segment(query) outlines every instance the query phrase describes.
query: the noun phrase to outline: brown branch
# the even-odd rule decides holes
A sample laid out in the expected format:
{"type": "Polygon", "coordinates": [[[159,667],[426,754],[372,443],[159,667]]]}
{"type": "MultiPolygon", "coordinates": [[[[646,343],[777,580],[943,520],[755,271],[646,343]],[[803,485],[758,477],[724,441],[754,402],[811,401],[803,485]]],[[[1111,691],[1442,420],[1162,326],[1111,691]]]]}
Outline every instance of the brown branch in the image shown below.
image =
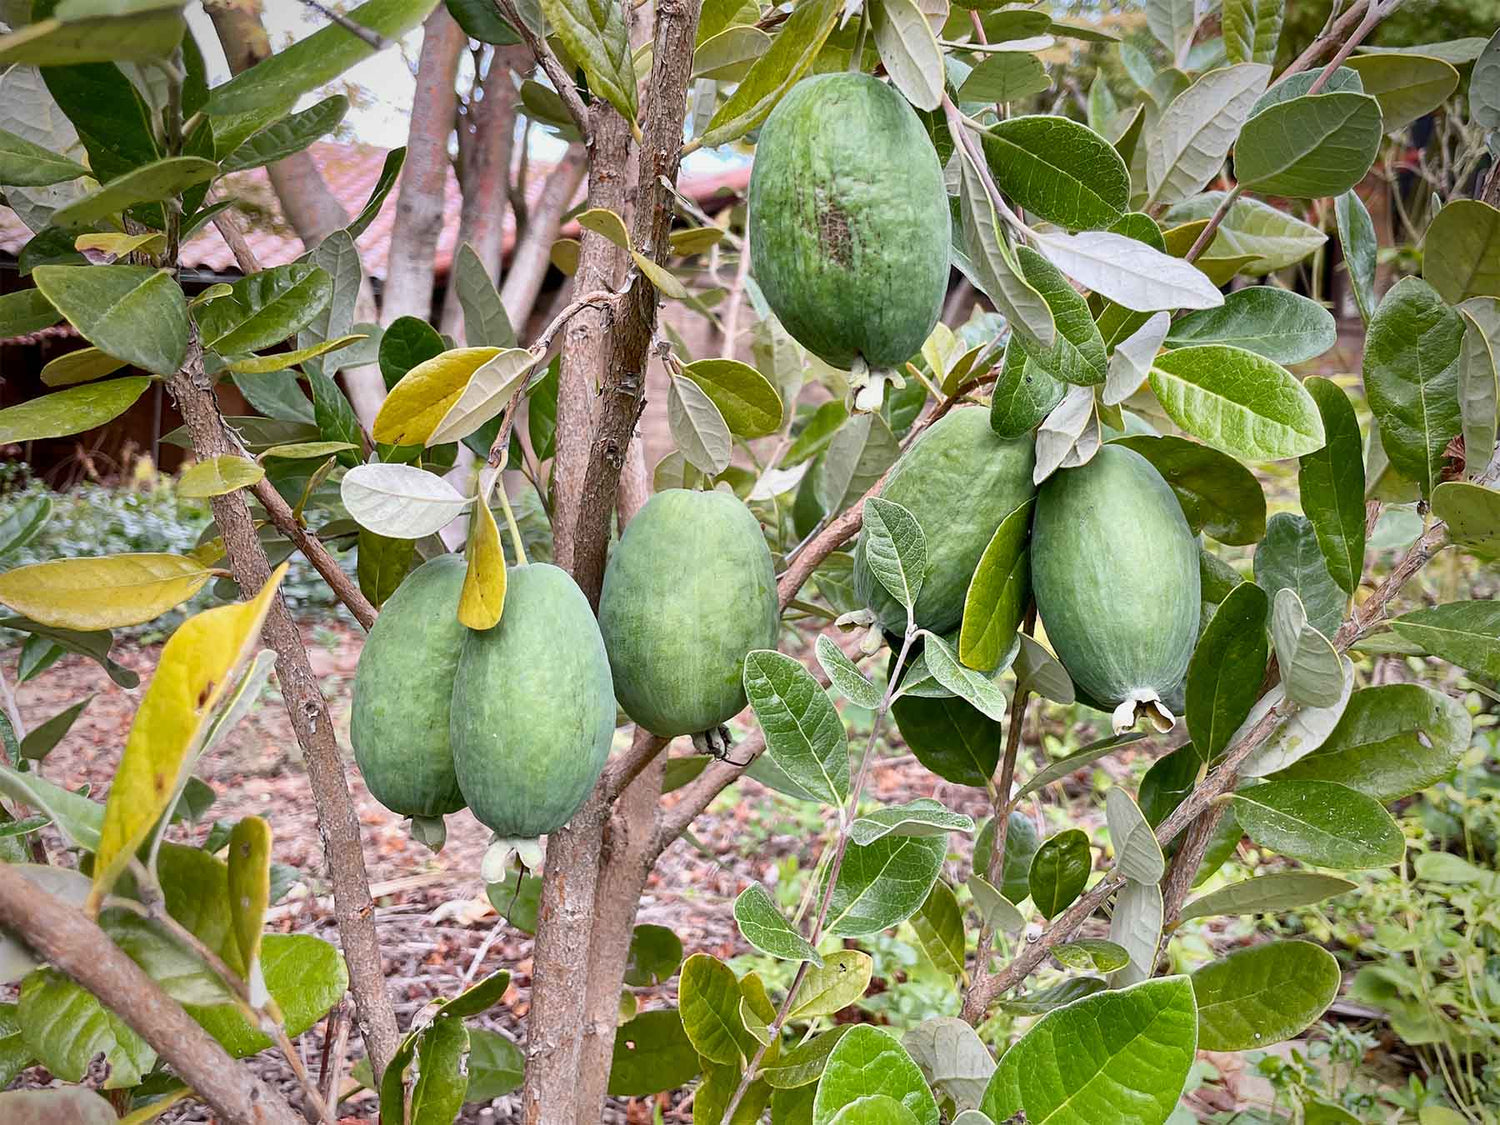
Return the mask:
{"type": "Polygon", "coordinates": [[[1309,69],[1327,51],[1342,41],[1345,34],[1361,20],[1371,0],[1357,0],[1354,4],[1308,46],[1277,78],[1270,86],[1274,87],[1292,75],[1309,69]]]}
{"type": "Polygon", "coordinates": [[[1317,94],[1325,87],[1339,68],[1364,38],[1391,12],[1400,4],[1402,0],[1388,0],[1383,4],[1378,0],[1370,0],[1367,10],[1355,29],[1340,46],[1333,57],[1307,90],[1308,95],[1317,94]]]}
{"type": "Polygon", "coordinates": [[[143,1038],[197,1094],[232,1125],[306,1125],[275,1088],[262,1082],[249,1067],[238,1063],[96,925],[81,912],[27,880],[12,865],[0,864],[0,920],[47,961],[96,997],[143,1038]]]}
{"type": "Polygon", "coordinates": [[[258,272],[260,267],[256,256],[239,224],[238,218],[228,209],[215,214],[211,221],[229,247],[239,269],[246,276],[258,272]]]}
{"type": "MultiPolygon", "coordinates": [[[[397,1048],[398,1034],[393,1007],[386,991],[357,813],[351,798],[331,717],[297,627],[281,594],[275,596],[262,632],[263,639],[277,654],[276,670],[285,704],[305,760],[334,893],[336,921],[357,1007],[357,1019],[377,1080],[397,1048]]],[[[167,382],[186,424],[197,456],[211,457],[240,451],[223,422],[210,383],[203,371],[201,347],[193,334],[185,367],[167,382]]],[[[212,512],[223,538],[232,573],[243,591],[259,590],[270,577],[270,568],[245,496],[237,491],[211,499],[212,512]]]]}
{"type": "Polygon", "coordinates": [[[329,585],[333,592],[367,631],[372,627],[378,612],[360,590],[357,584],[342,567],[319,538],[300,523],[289,505],[268,479],[263,478],[252,486],[252,491],[277,529],[291,540],[329,585]]]}

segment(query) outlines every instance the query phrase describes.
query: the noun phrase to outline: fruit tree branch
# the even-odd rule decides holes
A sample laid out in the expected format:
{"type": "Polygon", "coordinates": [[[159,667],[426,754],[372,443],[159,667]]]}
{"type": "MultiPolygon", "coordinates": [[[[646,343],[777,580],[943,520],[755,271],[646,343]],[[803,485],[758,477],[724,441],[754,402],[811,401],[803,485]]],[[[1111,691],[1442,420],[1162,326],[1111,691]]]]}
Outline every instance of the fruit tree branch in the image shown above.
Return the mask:
{"type": "Polygon", "coordinates": [[[0,921],[47,961],[92,994],[141,1036],[199,1096],[231,1125],[306,1125],[275,1088],[264,1084],[249,1067],[240,1065],[96,925],[81,912],[33,884],[9,864],[0,864],[0,921]]]}
{"type": "Polygon", "coordinates": [[[495,6],[505,21],[517,34],[542,68],[586,142],[592,146],[592,131],[588,109],[584,104],[575,84],[547,43],[518,12],[512,0],[494,0],[495,6]]]}

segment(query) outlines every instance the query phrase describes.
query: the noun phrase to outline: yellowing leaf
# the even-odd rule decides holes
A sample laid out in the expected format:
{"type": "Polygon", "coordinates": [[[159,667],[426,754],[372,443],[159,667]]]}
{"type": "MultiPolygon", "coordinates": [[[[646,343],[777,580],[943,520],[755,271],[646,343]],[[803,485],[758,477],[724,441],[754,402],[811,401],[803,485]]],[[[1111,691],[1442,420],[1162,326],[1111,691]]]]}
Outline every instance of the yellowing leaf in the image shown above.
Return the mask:
{"type": "Polygon", "coordinates": [[[206,498],[226,494],[238,488],[253,485],[265,476],[264,468],[254,462],[234,454],[226,454],[195,463],[183,471],[178,484],[178,495],[190,498],[206,498]]]}
{"type": "Polygon", "coordinates": [[[47,387],[61,387],[90,382],[109,374],[125,366],[125,361],[112,357],[94,347],[87,347],[60,356],[48,362],[41,371],[41,380],[47,387]]]}
{"type": "Polygon", "coordinates": [[[156,672],[141,701],[109,793],[94,868],[94,883],[88,907],[93,914],[159,818],[170,808],[219,703],[256,646],[262,624],[288,564],[277,569],[254,600],[209,609],[186,620],[165,644],[156,672]]]}
{"type": "Polygon", "coordinates": [[[423,444],[462,394],[472,375],[503,350],[495,347],[475,347],[448,350],[411,368],[390,391],[375,420],[372,435],[377,441],[398,444],[423,444]]]}
{"type": "Polygon", "coordinates": [[[525,383],[538,358],[526,348],[510,348],[502,351],[475,370],[459,395],[428,436],[426,444],[435,445],[468,437],[500,413],[525,383]]]}
{"type": "Polygon", "coordinates": [[[458,608],[458,620],[469,629],[482,630],[494,627],[501,619],[507,586],[507,570],[497,524],[487,502],[481,500],[475,507],[471,534],[467,549],[467,569],[458,608]]]}
{"type": "Polygon", "coordinates": [[[291,351],[262,356],[252,356],[235,359],[228,364],[228,369],[235,374],[264,374],[282,371],[328,352],[342,349],[367,338],[365,334],[350,334],[291,351]]]}
{"type": "Polygon", "coordinates": [[[633,250],[630,254],[636,265],[659,292],[668,297],[678,300],[685,300],[689,298],[689,292],[683,284],[675,275],[646,256],[633,250]]]}
{"type": "Polygon", "coordinates": [[[38,623],[52,627],[87,631],[143,624],[192,597],[211,578],[211,572],[194,559],[170,554],[125,554],[112,556],[59,559],[16,568],[0,575],[0,602],[38,623]]]}
{"type": "Polygon", "coordinates": [[[581,227],[602,235],[616,246],[627,250],[631,249],[629,234],[624,222],[618,214],[606,208],[593,208],[578,215],[576,220],[581,227]]]}
{"type": "Polygon", "coordinates": [[[81,234],[75,240],[75,248],[80,251],[94,251],[109,254],[119,258],[138,250],[148,253],[160,253],[166,249],[166,236],[159,233],[128,234],[106,232],[81,234]]]}

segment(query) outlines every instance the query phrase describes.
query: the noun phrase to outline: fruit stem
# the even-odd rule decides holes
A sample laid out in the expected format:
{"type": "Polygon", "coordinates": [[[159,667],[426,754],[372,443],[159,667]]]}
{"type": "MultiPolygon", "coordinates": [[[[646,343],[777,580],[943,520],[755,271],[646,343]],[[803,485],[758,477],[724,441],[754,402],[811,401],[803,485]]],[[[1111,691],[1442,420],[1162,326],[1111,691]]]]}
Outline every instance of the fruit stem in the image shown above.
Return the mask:
{"type": "Polygon", "coordinates": [[[869,23],[868,18],[868,1],[861,5],[860,21],[858,27],[855,44],[850,58],[849,71],[856,73],[862,72],[862,63],[864,50],[869,23]]]}

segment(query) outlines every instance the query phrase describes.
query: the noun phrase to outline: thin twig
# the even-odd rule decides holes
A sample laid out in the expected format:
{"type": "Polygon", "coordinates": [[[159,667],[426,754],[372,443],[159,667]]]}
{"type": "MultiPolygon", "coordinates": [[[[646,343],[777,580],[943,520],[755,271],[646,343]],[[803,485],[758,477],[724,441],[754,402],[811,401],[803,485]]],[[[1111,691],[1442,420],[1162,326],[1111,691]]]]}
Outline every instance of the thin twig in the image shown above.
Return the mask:
{"type": "Polygon", "coordinates": [[[592,129],[588,111],[583,102],[576,86],[546,42],[518,12],[512,0],[494,0],[495,6],[503,18],[519,36],[543,69],[587,145],[592,148],[592,129]]]}
{"type": "Polygon", "coordinates": [[[241,273],[247,276],[261,271],[258,259],[239,224],[238,218],[230,210],[224,210],[215,214],[211,221],[229,248],[241,273]]]}
{"type": "Polygon", "coordinates": [[[392,46],[394,42],[375,31],[326,6],[318,0],[301,0],[305,5],[319,13],[336,25],[354,35],[378,52],[392,46]]]}
{"type": "Polygon", "coordinates": [[[1377,0],[1371,0],[1363,17],[1353,32],[1339,48],[1334,56],[1310,86],[1307,93],[1313,95],[1320,92],[1363,39],[1374,29],[1376,25],[1398,6],[1402,0],[1388,0],[1384,5],[1377,0]]]}
{"type": "Polygon", "coordinates": [[[372,628],[378,612],[318,537],[303,526],[285,500],[266,477],[252,485],[252,491],[276,528],[290,539],[324,579],[338,598],[367,631],[372,628]]]}
{"type": "Polygon", "coordinates": [[[1185,257],[1185,261],[1194,262],[1207,250],[1219,228],[1226,218],[1243,191],[1241,185],[1235,184],[1224,196],[1210,218],[1207,224],[1195,240],[1185,257]]]}

